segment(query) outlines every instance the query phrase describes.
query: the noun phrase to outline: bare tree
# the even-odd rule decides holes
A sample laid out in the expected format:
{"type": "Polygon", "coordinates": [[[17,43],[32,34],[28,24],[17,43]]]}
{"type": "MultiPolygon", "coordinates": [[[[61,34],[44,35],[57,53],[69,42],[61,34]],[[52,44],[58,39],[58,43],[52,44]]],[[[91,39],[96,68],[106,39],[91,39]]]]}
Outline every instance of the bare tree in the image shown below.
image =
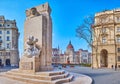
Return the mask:
{"type": "Polygon", "coordinates": [[[92,27],[93,23],[94,25],[94,17],[92,16],[87,16],[84,20],[83,22],[84,23],[79,26],[78,27],[76,30],[76,36],[81,39],[84,39],[88,44],[91,48],[95,48],[96,52],[96,56],[97,68],[98,66],[98,56],[97,55],[98,47],[93,45],[93,36],[95,39],[96,36],[93,28],[92,27]]]}

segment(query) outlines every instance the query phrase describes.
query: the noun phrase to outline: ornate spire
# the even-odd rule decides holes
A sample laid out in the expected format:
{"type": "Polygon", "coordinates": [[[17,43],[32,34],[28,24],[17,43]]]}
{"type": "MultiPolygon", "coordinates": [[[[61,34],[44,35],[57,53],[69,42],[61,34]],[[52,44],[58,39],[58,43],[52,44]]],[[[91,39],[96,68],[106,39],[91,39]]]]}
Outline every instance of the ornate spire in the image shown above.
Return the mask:
{"type": "Polygon", "coordinates": [[[73,45],[71,44],[71,40],[70,40],[68,45],[67,48],[68,49],[73,49],[73,45]]]}
{"type": "Polygon", "coordinates": [[[71,40],[70,39],[69,44],[71,44],[71,40]]]}
{"type": "Polygon", "coordinates": [[[60,49],[58,44],[58,51],[60,49]]]}

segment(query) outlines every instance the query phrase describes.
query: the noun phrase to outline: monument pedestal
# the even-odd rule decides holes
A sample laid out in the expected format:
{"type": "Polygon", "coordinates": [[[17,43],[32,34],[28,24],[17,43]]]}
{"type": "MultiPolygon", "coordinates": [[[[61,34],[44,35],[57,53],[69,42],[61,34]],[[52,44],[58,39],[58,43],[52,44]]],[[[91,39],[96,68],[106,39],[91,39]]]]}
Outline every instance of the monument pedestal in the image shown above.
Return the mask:
{"type": "Polygon", "coordinates": [[[40,66],[40,71],[52,71],[53,69],[54,68],[50,65],[51,66],[46,65],[48,66],[40,66]]]}
{"type": "Polygon", "coordinates": [[[19,71],[25,73],[34,73],[40,71],[40,61],[39,57],[34,56],[31,58],[30,58],[23,56],[20,61],[19,66],[20,66],[19,71]]]}

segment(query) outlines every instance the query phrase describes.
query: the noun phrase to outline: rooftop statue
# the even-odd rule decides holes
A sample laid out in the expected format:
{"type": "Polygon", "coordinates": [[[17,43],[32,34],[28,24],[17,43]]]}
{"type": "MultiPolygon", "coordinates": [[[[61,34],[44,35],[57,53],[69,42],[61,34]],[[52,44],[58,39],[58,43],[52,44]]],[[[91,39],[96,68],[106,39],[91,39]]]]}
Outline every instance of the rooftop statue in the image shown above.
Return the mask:
{"type": "Polygon", "coordinates": [[[35,43],[38,42],[38,39],[34,38],[34,36],[29,36],[28,39],[27,43],[26,41],[28,47],[27,48],[26,50],[25,48],[24,55],[25,56],[30,58],[34,56],[35,56],[39,57],[40,55],[41,50],[40,47],[35,43]]]}

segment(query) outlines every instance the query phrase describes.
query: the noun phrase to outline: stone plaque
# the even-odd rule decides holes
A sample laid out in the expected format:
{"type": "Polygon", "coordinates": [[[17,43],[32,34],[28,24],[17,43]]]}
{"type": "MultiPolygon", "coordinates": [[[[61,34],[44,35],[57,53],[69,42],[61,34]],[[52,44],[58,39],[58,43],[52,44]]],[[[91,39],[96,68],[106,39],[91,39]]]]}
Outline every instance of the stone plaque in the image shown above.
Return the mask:
{"type": "Polygon", "coordinates": [[[26,70],[33,70],[33,62],[22,62],[21,65],[21,69],[26,70]]]}

